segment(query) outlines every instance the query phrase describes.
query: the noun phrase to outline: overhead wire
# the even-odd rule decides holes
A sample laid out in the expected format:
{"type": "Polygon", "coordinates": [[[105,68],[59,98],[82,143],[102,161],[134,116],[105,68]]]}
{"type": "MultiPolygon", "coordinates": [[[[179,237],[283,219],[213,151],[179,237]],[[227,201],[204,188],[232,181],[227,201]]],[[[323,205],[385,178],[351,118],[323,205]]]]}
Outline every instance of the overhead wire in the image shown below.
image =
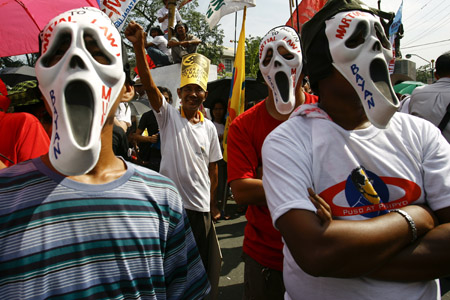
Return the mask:
{"type": "Polygon", "coordinates": [[[405,17],[405,21],[408,20],[414,16],[418,13],[422,11],[429,3],[433,1],[434,0],[430,0],[432,1],[429,1],[418,10],[414,13],[406,18],[405,17]]]}
{"type": "MultiPolygon", "coordinates": [[[[405,46],[406,46],[410,45],[419,40],[424,38],[427,34],[441,27],[448,22],[448,18],[446,10],[450,7],[450,5],[448,5],[437,14],[434,19],[435,19],[434,24],[430,26],[426,26],[422,25],[420,26],[426,27],[421,31],[417,33],[413,36],[409,38],[407,42],[405,40],[405,46]],[[441,14],[439,13],[443,13],[445,14],[441,17],[437,19],[437,16],[441,14]]],[[[413,29],[414,28],[405,28],[405,31],[409,31],[413,29]]],[[[428,21],[424,23],[426,25],[428,21]]]]}
{"type": "Polygon", "coordinates": [[[423,31],[418,33],[414,36],[410,38],[409,38],[407,42],[405,40],[405,46],[407,46],[427,36],[427,34],[439,28],[443,25],[448,22],[447,18],[445,16],[438,21],[423,31]]]}
{"type": "Polygon", "coordinates": [[[407,49],[414,48],[418,47],[431,45],[445,42],[450,42],[450,39],[446,39],[446,40],[437,41],[428,43],[420,44],[421,45],[407,46],[401,48],[403,49],[407,49]]]}
{"type": "MultiPolygon", "coordinates": [[[[421,18],[421,20],[413,23],[415,24],[407,29],[411,30],[415,30],[414,29],[419,27],[426,23],[428,18],[421,18]]],[[[442,0],[438,5],[433,8],[432,9],[432,10],[426,12],[427,15],[432,15],[432,14],[435,10],[439,9],[440,6],[445,3],[445,0],[442,0]]],[[[445,11],[445,9],[443,10],[441,10],[441,12],[445,11]]]]}

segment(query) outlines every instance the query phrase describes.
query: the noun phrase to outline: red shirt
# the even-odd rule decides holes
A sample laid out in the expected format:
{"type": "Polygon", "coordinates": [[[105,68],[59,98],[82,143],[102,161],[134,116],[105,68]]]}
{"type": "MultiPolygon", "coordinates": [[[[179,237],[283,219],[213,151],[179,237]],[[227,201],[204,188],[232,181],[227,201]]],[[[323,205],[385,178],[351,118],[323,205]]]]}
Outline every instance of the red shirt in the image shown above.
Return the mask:
{"type": "Polygon", "coordinates": [[[7,157],[7,158],[15,163],[12,163],[0,155],[0,160],[8,167],[14,164],[34,158],[38,157],[48,152],[50,141],[48,136],[43,127],[36,117],[27,113],[5,113],[0,110],[0,154],[7,157]]]}
{"type": "MultiPolygon", "coordinates": [[[[256,171],[262,165],[261,152],[263,143],[267,135],[274,129],[284,121],[275,120],[268,112],[264,100],[240,115],[232,122],[227,136],[228,142],[227,148],[228,156],[228,182],[238,179],[251,178],[257,178],[256,171]]],[[[281,234],[273,227],[271,217],[267,206],[253,205],[249,205],[246,213],[247,223],[245,228],[243,250],[248,255],[263,266],[273,269],[281,271],[283,264],[283,256],[282,252],[283,244],[281,238],[281,234]]],[[[315,96],[305,93],[305,104],[316,103],[318,98],[315,96]]]]}

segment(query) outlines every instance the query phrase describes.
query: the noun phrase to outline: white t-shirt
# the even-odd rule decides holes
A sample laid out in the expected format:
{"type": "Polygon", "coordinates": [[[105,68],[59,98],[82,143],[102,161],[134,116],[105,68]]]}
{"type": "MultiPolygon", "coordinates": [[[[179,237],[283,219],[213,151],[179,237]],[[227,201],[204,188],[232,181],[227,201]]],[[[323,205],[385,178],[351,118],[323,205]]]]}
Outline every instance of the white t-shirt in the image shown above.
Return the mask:
{"type": "MultiPolygon", "coordinates": [[[[427,203],[431,209],[436,210],[450,206],[448,195],[450,194],[450,147],[435,126],[424,120],[402,113],[396,113],[391,120],[388,128],[382,131],[373,126],[362,130],[348,131],[329,120],[296,116],[277,127],[266,139],[262,151],[264,171],[263,184],[268,204],[274,224],[280,216],[293,209],[316,210],[307,195],[307,188],[311,187],[327,201],[331,207],[335,218],[350,220],[362,220],[380,215],[380,207],[376,204],[372,204],[365,199],[355,186],[355,169],[362,166],[369,177],[376,191],[389,210],[411,204],[427,203]]],[[[285,299],[436,299],[440,299],[437,281],[406,283],[391,282],[375,280],[364,277],[344,279],[320,277],[313,277],[303,272],[293,259],[288,247],[284,247],[284,281],[287,293],[285,299]]]]}
{"type": "Polygon", "coordinates": [[[216,128],[218,135],[223,135],[224,133],[225,125],[221,123],[218,123],[214,121],[213,123],[216,128]]]}
{"type": "MultiPolygon", "coordinates": [[[[409,113],[425,119],[438,126],[445,114],[447,107],[450,103],[450,77],[444,77],[430,85],[418,87],[412,93],[409,104],[409,113]]],[[[442,132],[444,136],[450,144],[450,121],[442,132]]]]}
{"type": "Polygon", "coordinates": [[[121,102],[118,107],[115,114],[116,119],[120,121],[124,122],[128,125],[126,126],[129,127],[132,125],[131,116],[131,110],[127,103],[121,102]]]}
{"type": "Polygon", "coordinates": [[[164,98],[159,113],[155,113],[160,131],[161,141],[161,150],[162,158],[160,168],[160,173],[172,179],[177,187],[183,200],[185,208],[196,211],[205,212],[210,212],[210,181],[208,169],[209,163],[219,161],[222,157],[216,129],[210,120],[204,118],[203,122],[193,124],[181,116],[179,111],[167,103],[164,98]]]}
{"type": "MultiPolygon", "coordinates": [[[[157,18],[159,18],[164,16],[168,14],[169,10],[164,6],[158,10],[156,14],[157,18]]],[[[177,8],[175,10],[175,17],[173,23],[171,27],[175,28],[176,23],[181,22],[182,20],[177,8]]],[[[161,29],[165,34],[168,29],[168,24],[169,18],[166,18],[161,24],[161,29]]]]}
{"type": "Polygon", "coordinates": [[[168,42],[166,38],[163,37],[165,36],[160,35],[154,37],[151,42],[156,45],[159,50],[160,50],[168,56],[171,57],[171,51],[167,46],[168,42]]]}

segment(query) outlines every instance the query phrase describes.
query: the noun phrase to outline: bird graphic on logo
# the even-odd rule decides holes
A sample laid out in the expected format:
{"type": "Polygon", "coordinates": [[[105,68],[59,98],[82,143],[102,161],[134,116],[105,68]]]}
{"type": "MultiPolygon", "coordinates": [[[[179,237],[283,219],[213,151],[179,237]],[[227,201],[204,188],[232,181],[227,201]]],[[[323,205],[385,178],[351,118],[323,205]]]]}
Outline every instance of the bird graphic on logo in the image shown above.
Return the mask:
{"type": "Polygon", "coordinates": [[[390,209],[400,208],[409,204],[418,199],[421,193],[420,187],[414,181],[396,177],[381,177],[361,166],[359,166],[351,171],[346,180],[336,184],[326,189],[319,194],[330,206],[334,216],[341,217],[359,215],[367,218],[371,218],[388,213],[390,209]],[[399,188],[405,192],[396,199],[392,199],[389,191],[388,186],[398,189],[399,188]]]}

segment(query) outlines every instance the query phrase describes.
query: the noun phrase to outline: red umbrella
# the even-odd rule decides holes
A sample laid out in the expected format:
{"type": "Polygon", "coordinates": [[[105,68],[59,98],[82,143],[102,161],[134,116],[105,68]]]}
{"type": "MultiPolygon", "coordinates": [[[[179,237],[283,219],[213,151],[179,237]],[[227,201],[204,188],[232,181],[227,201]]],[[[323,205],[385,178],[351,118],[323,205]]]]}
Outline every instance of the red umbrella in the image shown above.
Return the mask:
{"type": "Polygon", "coordinates": [[[0,0],[0,57],[19,55],[29,53],[35,53],[39,51],[38,34],[51,19],[59,14],[68,10],[88,6],[99,8],[97,0],[4,0],[0,0]]]}

